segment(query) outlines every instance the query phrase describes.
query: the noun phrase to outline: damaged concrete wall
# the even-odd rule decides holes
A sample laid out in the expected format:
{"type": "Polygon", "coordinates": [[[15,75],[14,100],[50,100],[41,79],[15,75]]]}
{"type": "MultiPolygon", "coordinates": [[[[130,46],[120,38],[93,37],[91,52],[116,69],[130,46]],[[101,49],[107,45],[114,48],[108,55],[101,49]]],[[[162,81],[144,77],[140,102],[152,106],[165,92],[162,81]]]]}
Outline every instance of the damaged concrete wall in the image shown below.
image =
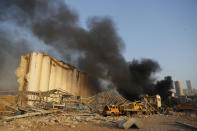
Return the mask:
{"type": "Polygon", "coordinates": [[[76,96],[87,97],[91,96],[95,93],[92,92],[88,86],[88,78],[85,74],[80,72],[74,67],[67,64],[62,61],[59,61],[45,54],[41,53],[31,52],[33,53],[30,53],[25,56],[21,56],[21,60],[20,65],[16,70],[16,75],[18,78],[19,87],[19,91],[33,91],[37,92],[42,91],[47,91],[55,89],[61,89],[76,96]]]}

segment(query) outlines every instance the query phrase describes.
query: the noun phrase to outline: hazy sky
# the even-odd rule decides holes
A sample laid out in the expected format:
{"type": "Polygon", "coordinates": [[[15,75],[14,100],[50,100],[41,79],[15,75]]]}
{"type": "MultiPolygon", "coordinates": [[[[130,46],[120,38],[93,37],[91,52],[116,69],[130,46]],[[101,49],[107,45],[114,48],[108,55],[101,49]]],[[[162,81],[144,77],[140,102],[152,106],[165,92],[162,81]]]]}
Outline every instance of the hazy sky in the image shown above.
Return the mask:
{"type": "Polygon", "coordinates": [[[122,38],[126,46],[123,52],[124,57],[127,61],[131,61],[133,59],[148,58],[152,58],[160,63],[162,70],[158,75],[160,80],[167,75],[171,75],[173,78],[173,80],[181,80],[184,88],[187,86],[185,80],[191,80],[192,86],[197,88],[197,20],[197,0],[96,0],[66,0],[66,3],[74,10],[79,14],[80,18],[80,24],[85,28],[87,19],[92,16],[108,16],[112,18],[116,26],[117,30],[119,34],[122,38]]]}

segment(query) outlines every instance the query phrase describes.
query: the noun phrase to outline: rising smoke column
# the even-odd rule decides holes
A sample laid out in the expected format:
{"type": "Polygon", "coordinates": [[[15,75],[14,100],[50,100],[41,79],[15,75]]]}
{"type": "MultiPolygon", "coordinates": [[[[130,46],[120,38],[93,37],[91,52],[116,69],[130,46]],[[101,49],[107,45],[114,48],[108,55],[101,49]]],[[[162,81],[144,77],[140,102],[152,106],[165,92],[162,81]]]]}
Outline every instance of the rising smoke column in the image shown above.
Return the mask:
{"type": "Polygon", "coordinates": [[[157,81],[155,88],[155,94],[159,94],[161,96],[162,100],[163,101],[167,101],[169,96],[172,96],[172,89],[174,89],[173,85],[173,81],[171,76],[166,76],[163,80],[157,81]]]}
{"type": "Polygon", "coordinates": [[[124,95],[125,96],[129,97],[132,96],[134,100],[135,99],[139,97],[139,94],[147,94],[151,95],[155,94],[155,86],[156,78],[154,78],[154,74],[161,70],[160,65],[155,61],[151,59],[147,59],[135,60],[134,58],[134,60],[128,63],[129,67],[130,75],[131,75],[130,80],[132,84],[132,88],[126,88],[126,90],[122,89],[121,89],[124,95]],[[135,88],[135,92],[133,92],[134,90],[135,88]],[[129,95],[128,93],[129,91],[129,95]],[[131,94],[133,95],[130,95],[131,94]]]}
{"type": "MultiPolygon", "coordinates": [[[[17,47],[15,50],[17,55],[15,55],[17,60],[21,54],[31,51],[40,51],[48,53],[53,57],[59,57],[71,64],[77,66],[80,70],[89,74],[92,89],[98,91],[102,89],[102,81],[107,81],[107,84],[105,88],[113,88],[117,90],[128,98],[131,98],[145,92],[153,82],[150,78],[152,73],[156,72],[156,69],[154,70],[148,68],[144,68],[145,73],[150,72],[146,77],[139,77],[145,75],[137,69],[137,71],[128,64],[122,56],[122,52],[124,48],[124,43],[117,33],[113,21],[108,17],[93,17],[88,19],[87,24],[88,29],[85,29],[79,26],[77,13],[69,8],[66,4],[64,0],[49,0],[45,1],[39,0],[33,0],[29,1],[25,0],[5,0],[1,1],[0,18],[0,37],[4,35],[7,42],[3,41],[0,45],[4,44],[7,48],[6,51],[10,53],[10,48],[17,47]],[[3,27],[9,27],[12,29],[9,30],[3,29],[3,27]],[[10,24],[6,26],[3,26],[3,23],[10,24]],[[12,37],[8,35],[12,33],[12,37]],[[21,48],[18,48],[19,44],[21,48]],[[136,83],[135,80],[139,80],[136,83]]],[[[156,65],[158,64],[154,61],[148,60],[148,62],[136,63],[136,65],[147,67],[156,65]]],[[[1,53],[0,58],[4,58],[4,54],[1,53]]],[[[10,56],[14,56],[11,52],[10,56]]]]}
{"type": "MultiPolygon", "coordinates": [[[[31,23],[29,18],[27,14],[17,6],[15,5],[10,4],[11,0],[9,1],[0,1],[0,62],[0,90],[17,90],[18,85],[17,85],[15,73],[14,72],[18,65],[19,65],[20,57],[22,55],[24,55],[32,51],[36,51],[45,52],[58,58],[61,58],[61,55],[51,46],[45,44],[43,40],[39,39],[32,31],[30,27],[31,23]]],[[[11,1],[14,2],[16,1],[11,1]]]]}

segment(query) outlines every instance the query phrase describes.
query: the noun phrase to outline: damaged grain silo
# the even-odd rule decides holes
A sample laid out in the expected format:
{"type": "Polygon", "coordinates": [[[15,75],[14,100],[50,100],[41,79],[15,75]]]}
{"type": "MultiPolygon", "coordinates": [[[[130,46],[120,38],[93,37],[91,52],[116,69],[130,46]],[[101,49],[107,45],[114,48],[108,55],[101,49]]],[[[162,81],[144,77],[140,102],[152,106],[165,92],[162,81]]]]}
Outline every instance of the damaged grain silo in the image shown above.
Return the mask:
{"type": "Polygon", "coordinates": [[[96,92],[94,92],[89,88],[88,79],[87,75],[86,74],[79,71],[74,67],[63,62],[64,61],[59,61],[43,53],[39,53],[33,52],[31,53],[30,53],[25,56],[21,56],[21,60],[20,65],[17,69],[16,71],[16,75],[18,78],[19,88],[19,92],[25,91],[36,92],[45,92],[56,89],[57,90],[62,90],[71,94],[74,96],[88,97],[93,95],[96,92]]]}

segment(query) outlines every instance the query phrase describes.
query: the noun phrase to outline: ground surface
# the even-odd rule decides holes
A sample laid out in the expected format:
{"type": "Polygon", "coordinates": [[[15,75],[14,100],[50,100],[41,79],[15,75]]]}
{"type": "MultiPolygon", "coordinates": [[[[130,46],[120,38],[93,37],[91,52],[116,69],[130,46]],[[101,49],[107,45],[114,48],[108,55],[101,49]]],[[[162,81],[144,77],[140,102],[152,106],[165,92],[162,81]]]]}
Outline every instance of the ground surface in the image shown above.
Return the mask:
{"type": "MultiPolygon", "coordinates": [[[[115,131],[119,131],[124,130],[117,127],[117,123],[122,120],[124,119],[128,119],[128,117],[124,116],[116,117],[118,116],[112,117],[104,117],[97,114],[92,114],[94,115],[83,113],[84,114],[78,113],[60,112],[62,113],[49,114],[51,115],[43,116],[38,116],[25,118],[17,119],[14,120],[9,122],[4,122],[2,121],[0,125],[0,130],[3,131],[9,131],[13,130],[18,131],[28,130],[49,131],[106,131],[110,130],[115,131]]],[[[172,114],[174,115],[162,115],[142,116],[138,116],[134,117],[140,120],[144,124],[142,128],[140,129],[127,129],[129,130],[150,131],[192,131],[192,129],[181,126],[180,125],[176,123],[176,121],[190,124],[195,125],[197,126],[197,122],[196,118],[192,120],[187,119],[184,115],[176,114],[172,114]]]]}
{"type": "Polygon", "coordinates": [[[15,105],[16,103],[15,98],[17,97],[14,95],[0,95],[0,120],[3,115],[8,115],[12,114],[12,112],[7,110],[6,107],[8,105],[15,105]]]}
{"type": "MultiPolygon", "coordinates": [[[[1,115],[0,120],[0,131],[35,131],[33,130],[40,131],[122,131],[125,129],[121,129],[117,126],[120,121],[125,119],[129,119],[129,117],[124,116],[104,117],[98,114],[93,114],[85,112],[71,112],[60,110],[58,110],[58,112],[50,114],[43,116],[37,116],[17,119],[7,122],[5,121],[6,115],[1,115]]],[[[181,126],[175,122],[182,122],[196,126],[197,126],[197,118],[196,114],[188,112],[182,113],[178,113],[172,112],[168,115],[160,114],[147,116],[143,115],[134,116],[132,117],[137,119],[143,123],[143,127],[139,129],[128,129],[124,131],[130,130],[149,131],[192,131],[192,129],[185,127],[181,126]]],[[[0,104],[1,110],[4,110],[5,102],[6,101],[11,104],[14,104],[14,97],[12,96],[1,96],[0,99],[0,104]]]]}
{"type": "Polygon", "coordinates": [[[11,105],[16,103],[15,98],[17,96],[11,95],[0,95],[0,111],[5,111],[6,109],[5,108],[6,104],[11,105]]]}

